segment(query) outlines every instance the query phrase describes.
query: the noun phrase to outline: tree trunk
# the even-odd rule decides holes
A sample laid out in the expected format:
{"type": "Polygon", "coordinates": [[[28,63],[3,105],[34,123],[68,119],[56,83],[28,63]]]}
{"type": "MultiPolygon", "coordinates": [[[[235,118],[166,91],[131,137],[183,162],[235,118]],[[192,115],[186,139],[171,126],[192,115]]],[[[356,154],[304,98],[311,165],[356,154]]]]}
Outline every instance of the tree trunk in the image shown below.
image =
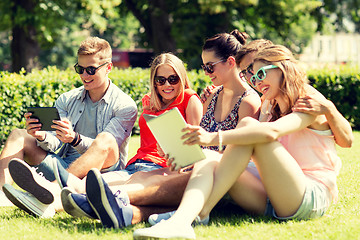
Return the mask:
{"type": "Polygon", "coordinates": [[[35,7],[36,3],[31,0],[15,0],[13,10],[12,21],[13,25],[12,30],[12,36],[13,38],[11,44],[12,70],[14,72],[19,72],[23,67],[28,73],[34,68],[38,66],[38,62],[37,58],[39,54],[39,46],[38,42],[36,38],[36,29],[32,20],[34,16],[33,11],[35,7]],[[21,8],[24,9],[26,13],[32,13],[27,15],[26,21],[18,22],[17,20],[18,14],[22,11],[17,11],[21,8]]]}
{"type": "Polygon", "coordinates": [[[152,5],[151,16],[150,16],[152,28],[152,34],[153,38],[152,39],[154,51],[157,55],[163,52],[176,52],[176,44],[174,39],[171,34],[171,27],[170,16],[168,12],[165,0],[152,0],[152,5]]]}

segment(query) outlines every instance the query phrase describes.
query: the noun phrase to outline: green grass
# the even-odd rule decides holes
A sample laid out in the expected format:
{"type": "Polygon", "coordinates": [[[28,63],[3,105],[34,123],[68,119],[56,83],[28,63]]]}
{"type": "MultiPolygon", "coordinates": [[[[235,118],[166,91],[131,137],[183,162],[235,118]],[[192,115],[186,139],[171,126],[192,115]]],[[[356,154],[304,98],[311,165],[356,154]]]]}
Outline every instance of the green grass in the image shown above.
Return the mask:
{"type": "MultiPolygon", "coordinates": [[[[360,155],[360,132],[354,132],[355,136],[355,141],[352,149],[344,149],[338,148],[338,152],[343,162],[342,170],[338,178],[338,182],[340,194],[338,203],[332,206],[324,217],[318,219],[307,221],[294,221],[280,222],[268,218],[245,215],[235,209],[225,209],[224,213],[216,212],[213,215],[209,226],[196,227],[195,231],[198,239],[318,239],[360,239],[360,199],[360,191],[357,190],[360,184],[360,164],[358,164],[358,158],[360,155]]],[[[142,223],[119,230],[104,229],[101,224],[95,221],[87,219],[79,219],[73,218],[65,213],[58,214],[52,219],[40,219],[32,217],[18,209],[14,207],[0,207],[0,239],[84,239],[88,240],[93,239],[132,239],[132,233],[134,229],[148,226],[144,223],[142,223]]],[[[129,156],[133,156],[139,144],[139,138],[136,136],[132,138],[129,156]]]]}

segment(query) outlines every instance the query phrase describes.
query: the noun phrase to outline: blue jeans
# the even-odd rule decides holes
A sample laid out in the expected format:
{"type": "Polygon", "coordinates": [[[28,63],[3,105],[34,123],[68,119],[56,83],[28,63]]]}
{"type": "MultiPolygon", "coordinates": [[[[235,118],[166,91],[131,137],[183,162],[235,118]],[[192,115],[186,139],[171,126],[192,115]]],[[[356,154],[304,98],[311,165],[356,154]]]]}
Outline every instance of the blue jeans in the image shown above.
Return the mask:
{"type": "MultiPolygon", "coordinates": [[[[44,159],[39,165],[35,166],[37,173],[42,172],[42,173],[46,179],[50,181],[54,181],[55,179],[55,175],[54,175],[52,163],[54,160],[60,162],[62,166],[66,169],[68,169],[71,163],[72,163],[78,158],[82,155],[78,153],[77,153],[63,158],[58,155],[54,153],[49,152],[44,159]]],[[[108,168],[104,169],[101,170],[102,173],[111,171],[115,171],[120,170],[120,161],[117,161],[114,165],[108,168]]]]}
{"type": "Polygon", "coordinates": [[[140,171],[145,172],[147,172],[162,168],[164,168],[163,167],[155,163],[148,161],[140,159],[137,159],[137,160],[129,165],[124,169],[115,172],[122,177],[128,177],[133,174],[140,171]]]}

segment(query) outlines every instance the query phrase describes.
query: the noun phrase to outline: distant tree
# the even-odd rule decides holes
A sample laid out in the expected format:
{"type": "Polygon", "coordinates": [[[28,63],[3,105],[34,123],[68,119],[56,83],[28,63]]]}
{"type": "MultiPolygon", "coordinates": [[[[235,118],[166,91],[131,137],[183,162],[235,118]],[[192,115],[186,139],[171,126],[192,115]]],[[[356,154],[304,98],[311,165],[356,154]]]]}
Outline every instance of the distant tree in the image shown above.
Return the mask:
{"type": "Polygon", "coordinates": [[[63,37],[63,30],[71,30],[70,24],[80,23],[84,28],[89,28],[93,27],[103,32],[106,28],[107,24],[106,17],[113,17],[114,13],[113,8],[120,4],[121,0],[112,0],[108,1],[94,0],[54,0],[50,1],[44,0],[2,0],[0,3],[0,31],[11,31],[11,64],[13,72],[18,72],[23,68],[28,71],[35,67],[39,66],[39,59],[40,49],[51,49],[55,44],[59,37],[63,37]],[[79,16],[82,16],[81,23],[79,20],[79,16]]]}
{"type": "Polygon", "coordinates": [[[273,40],[277,43],[287,45],[298,53],[302,49],[311,38],[316,29],[316,23],[314,18],[309,13],[321,5],[321,1],[306,0],[302,1],[294,0],[277,0],[279,1],[265,0],[260,1],[254,0],[222,1],[218,0],[159,0],[153,1],[139,0],[125,0],[120,6],[124,6],[131,11],[145,29],[146,36],[144,40],[145,45],[153,48],[155,53],[180,50],[181,54],[190,67],[198,67],[200,64],[200,58],[201,46],[206,38],[220,32],[228,32],[236,28],[242,31],[246,31],[253,39],[260,38],[267,38],[273,40]]]}

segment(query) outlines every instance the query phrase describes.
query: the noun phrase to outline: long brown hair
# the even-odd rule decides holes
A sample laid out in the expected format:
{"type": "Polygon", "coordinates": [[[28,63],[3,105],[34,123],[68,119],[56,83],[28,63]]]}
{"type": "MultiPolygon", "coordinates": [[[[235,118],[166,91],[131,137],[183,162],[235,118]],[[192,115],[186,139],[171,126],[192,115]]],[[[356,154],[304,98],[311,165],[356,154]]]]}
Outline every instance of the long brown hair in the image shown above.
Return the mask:
{"type": "Polygon", "coordinates": [[[282,77],[280,85],[280,89],[282,96],[287,104],[287,108],[285,112],[281,112],[278,104],[275,99],[272,103],[271,115],[272,117],[270,121],[274,121],[282,116],[283,116],[292,112],[292,108],[299,97],[303,97],[305,94],[305,87],[308,82],[308,80],[305,73],[289,49],[281,45],[274,45],[263,48],[256,54],[254,62],[259,61],[269,65],[271,64],[277,66],[282,72],[282,77]]]}

